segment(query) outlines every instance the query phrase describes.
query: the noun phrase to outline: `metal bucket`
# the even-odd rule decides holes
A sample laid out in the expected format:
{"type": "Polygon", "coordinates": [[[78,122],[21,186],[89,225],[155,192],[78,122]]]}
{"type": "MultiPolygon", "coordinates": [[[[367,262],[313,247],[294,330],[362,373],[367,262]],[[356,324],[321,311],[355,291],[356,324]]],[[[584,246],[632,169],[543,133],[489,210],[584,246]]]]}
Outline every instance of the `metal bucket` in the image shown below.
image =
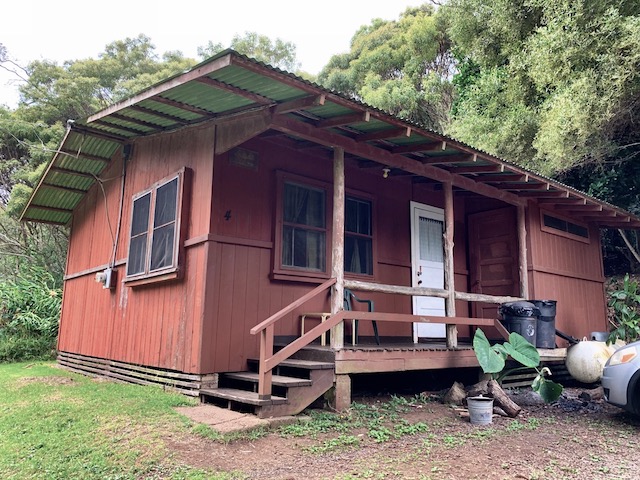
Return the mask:
{"type": "Polygon", "coordinates": [[[470,423],[476,425],[486,425],[492,423],[493,405],[493,398],[478,396],[480,397],[471,397],[467,398],[467,405],[469,413],[470,423]]]}

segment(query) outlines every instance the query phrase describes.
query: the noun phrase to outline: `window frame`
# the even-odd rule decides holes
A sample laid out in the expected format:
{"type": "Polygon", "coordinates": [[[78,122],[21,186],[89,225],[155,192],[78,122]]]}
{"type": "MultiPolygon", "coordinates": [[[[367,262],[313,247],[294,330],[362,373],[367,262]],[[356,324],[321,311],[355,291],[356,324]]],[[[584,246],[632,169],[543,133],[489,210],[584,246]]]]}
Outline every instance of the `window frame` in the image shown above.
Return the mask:
{"type": "Polygon", "coordinates": [[[568,218],[555,212],[540,209],[540,225],[543,232],[567,238],[573,240],[588,244],[591,244],[591,233],[589,225],[568,218]],[[545,215],[561,221],[576,225],[577,226],[586,229],[587,237],[585,237],[552,227],[545,224],[545,215]]]}
{"type": "Polygon", "coordinates": [[[348,235],[360,238],[371,238],[371,243],[372,267],[371,274],[362,273],[348,272],[345,267],[344,273],[345,278],[353,278],[358,279],[371,280],[375,277],[377,261],[377,255],[376,228],[377,224],[375,212],[375,200],[373,196],[362,192],[346,189],[345,196],[345,248],[346,246],[346,238],[348,235]],[[369,236],[353,232],[347,232],[346,227],[346,203],[347,197],[357,201],[369,203],[370,209],[371,235],[369,236]]]}
{"type": "MultiPolygon", "coordinates": [[[[306,282],[314,282],[327,279],[331,277],[332,252],[331,243],[333,232],[332,212],[333,208],[333,185],[324,181],[282,171],[276,171],[276,196],[273,263],[271,275],[274,280],[290,280],[306,282]],[[326,234],[325,245],[325,271],[307,269],[296,267],[282,266],[282,256],[284,217],[284,183],[291,183],[306,187],[325,190],[325,230],[326,234]]],[[[377,249],[376,234],[377,224],[375,202],[375,198],[367,193],[350,189],[345,189],[345,239],[347,235],[346,228],[346,198],[349,197],[353,199],[370,203],[371,211],[372,270],[371,274],[354,273],[345,271],[345,278],[361,279],[370,281],[375,278],[377,267],[377,249]]]]}
{"type": "Polygon", "coordinates": [[[129,229],[127,236],[128,240],[124,282],[129,286],[145,285],[149,283],[182,278],[184,273],[184,246],[188,224],[187,216],[189,209],[191,170],[185,167],[175,173],[163,178],[144,190],[136,193],[131,198],[131,207],[129,229]],[[157,205],[157,193],[160,188],[175,180],[177,181],[172,260],[169,266],[151,270],[151,262],[154,231],[160,229],[154,225],[154,218],[157,205]],[[128,270],[130,263],[132,232],[135,202],[146,195],[150,195],[149,209],[146,232],[146,248],[144,258],[144,270],[140,272],[129,274],[128,270]]]}
{"type": "Polygon", "coordinates": [[[276,199],[276,223],[274,243],[274,262],[272,272],[272,278],[282,280],[293,279],[313,281],[315,279],[328,279],[330,275],[331,257],[332,224],[330,214],[333,205],[332,190],[328,183],[289,173],[278,171],[276,175],[277,190],[276,199]],[[283,265],[282,250],[283,246],[284,216],[284,187],[286,183],[294,184],[305,187],[323,190],[325,195],[325,228],[312,227],[311,230],[324,231],[325,235],[325,261],[324,270],[307,269],[303,267],[287,266],[283,265]]]}

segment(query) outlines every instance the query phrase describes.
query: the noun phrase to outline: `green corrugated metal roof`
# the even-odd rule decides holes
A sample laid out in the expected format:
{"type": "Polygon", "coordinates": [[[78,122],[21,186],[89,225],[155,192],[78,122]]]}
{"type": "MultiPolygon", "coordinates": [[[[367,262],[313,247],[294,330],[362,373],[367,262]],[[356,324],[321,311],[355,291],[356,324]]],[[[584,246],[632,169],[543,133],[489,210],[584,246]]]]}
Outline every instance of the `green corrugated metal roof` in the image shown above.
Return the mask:
{"type": "MultiPolygon", "coordinates": [[[[73,211],[107,166],[113,155],[131,139],[222,118],[257,109],[272,109],[273,113],[305,127],[312,126],[317,134],[305,135],[287,132],[293,138],[304,138],[326,145],[330,142],[320,140],[328,134],[368,147],[349,153],[362,156],[365,162],[385,164],[391,155],[399,160],[392,170],[401,170],[408,160],[419,166],[423,164],[461,179],[461,185],[470,185],[469,181],[492,186],[487,191],[505,190],[510,194],[534,199],[544,196],[562,198],[562,202],[571,201],[590,206],[584,214],[585,219],[595,217],[602,226],[640,228],[640,219],[624,211],[560,183],[473,148],[451,138],[421,127],[277,69],[231,51],[227,50],[183,73],[174,76],[96,114],[85,120],[72,124],[22,215],[22,219],[62,224],[69,223],[73,211]],[[512,174],[509,181],[500,182],[498,174],[512,174]],[[595,205],[602,212],[593,212],[595,205]]],[[[412,168],[412,174],[417,175],[420,168],[412,168]]]]}

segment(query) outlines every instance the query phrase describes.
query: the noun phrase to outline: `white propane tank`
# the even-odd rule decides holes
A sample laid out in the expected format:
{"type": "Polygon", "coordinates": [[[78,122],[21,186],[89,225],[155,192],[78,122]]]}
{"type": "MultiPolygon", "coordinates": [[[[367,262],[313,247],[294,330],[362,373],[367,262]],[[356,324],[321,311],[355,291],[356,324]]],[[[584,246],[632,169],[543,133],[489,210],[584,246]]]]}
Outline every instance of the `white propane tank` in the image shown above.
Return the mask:
{"type": "Polygon", "coordinates": [[[582,383],[594,383],[600,380],[602,375],[604,366],[611,355],[616,351],[613,345],[607,346],[605,342],[587,341],[586,339],[572,346],[568,349],[565,363],[568,371],[573,378],[582,383]]]}

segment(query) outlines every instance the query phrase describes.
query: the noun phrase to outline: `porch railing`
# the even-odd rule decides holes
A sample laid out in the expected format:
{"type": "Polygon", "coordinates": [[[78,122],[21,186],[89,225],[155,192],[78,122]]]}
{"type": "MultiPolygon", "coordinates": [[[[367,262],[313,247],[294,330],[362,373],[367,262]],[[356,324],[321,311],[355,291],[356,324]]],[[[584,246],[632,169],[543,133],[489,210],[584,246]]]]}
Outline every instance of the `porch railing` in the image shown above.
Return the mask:
{"type": "MultiPolygon", "coordinates": [[[[443,323],[444,319],[447,324],[495,327],[503,338],[507,339],[509,334],[499,321],[495,319],[460,317],[441,317],[375,312],[353,311],[341,311],[332,315],[324,322],[313,328],[277,352],[273,354],[275,324],[285,316],[330,289],[337,282],[334,277],[325,282],[254,327],[249,331],[253,335],[260,334],[260,349],[258,389],[259,398],[264,399],[270,398],[272,389],[272,370],[279,364],[346,319],[363,320],[375,320],[406,323],[443,323]]],[[[365,291],[410,295],[420,295],[444,298],[449,292],[445,290],[421,287],[415,288],[345,280],[345,287],[365,291]]],[[[461,292],[455,292],[456,299],[493,303],[501,303],[520,300],[522,298],[503,296],[494,296],[461,292]]]]}

